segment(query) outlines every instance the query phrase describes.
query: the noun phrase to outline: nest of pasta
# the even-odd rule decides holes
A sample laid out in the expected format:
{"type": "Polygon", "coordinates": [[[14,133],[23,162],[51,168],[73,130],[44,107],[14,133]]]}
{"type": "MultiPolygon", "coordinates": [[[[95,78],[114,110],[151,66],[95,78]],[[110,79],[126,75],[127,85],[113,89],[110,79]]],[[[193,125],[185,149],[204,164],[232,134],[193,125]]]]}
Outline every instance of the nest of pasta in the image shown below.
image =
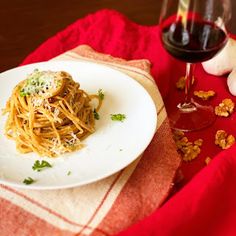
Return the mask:
{"type": "Polygon", "coordinates": [[[64,153],[77,150],[83,148],[82,140],[95,131],[95,119],[94,115],[100,108],[102,102],[98,95],[89,95],[80,88],[80,84],[76,82],[72,79],[71,75],[66,72],[60,71],[59,72],[35,70],[23,81],[18,84],[14,89],[11,96],[8,101],[3,113],[9,113],[5,127],[5,133],[8,138],[15,140],[17,149],[22,153],[35,152],[41,156],[55,157],[64,153]],[[92,108],[91,101],[93,98],[98,100],[96,109],[92,108]]]}

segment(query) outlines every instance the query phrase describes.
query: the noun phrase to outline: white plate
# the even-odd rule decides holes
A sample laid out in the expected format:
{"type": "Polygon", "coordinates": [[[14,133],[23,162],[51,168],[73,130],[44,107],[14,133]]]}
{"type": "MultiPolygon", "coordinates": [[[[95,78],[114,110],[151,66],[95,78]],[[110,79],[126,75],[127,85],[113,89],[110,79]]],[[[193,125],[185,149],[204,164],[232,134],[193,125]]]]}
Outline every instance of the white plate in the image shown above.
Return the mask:
{"type": "Polygon", "coordinates": [[[35,153],[25,154],[18,153],[15,147],[15,142],[7,139],[4,135],[4,126],[7,116],[0,117],[0,183],[18,187],[34,189],[56,189],[73,187],[78,186],[96,181],[108,176],[120,170],[128,165],[138,157],[143,152],[150,142],[155,132],[157,118],[155,105],[152,99],[143,87],[137,82],[125,74],[105,66],[87,62],[58,61],[56,62],[47,62],[31,64],[13,69],[0,74],[0,108],[4,107],[15,85],[22,80],[35,69],[56,71],[61,70],[69,72],[72,76],[74,80],[79,82],[82,88],[90,94],[96,93],[100,89],[104,90],[105,96],[103,105],[100,111],[100,120],[96,121],[96,132],[83,141],[85,148],[70,154],[66,154],[54,159],[50,158],[40,158],[35,153]],[[49,168],[39,172],[33,171],[32,166],[35,161],[44,159],[51,163],[54,168],[49,168]],[[110,114],[123,113],[127,117],[123,122],[111,121],[110,114]],[[28,177],[34,178],[36,182],[30,185],[25,185],[22,181],[28,177]],[[67,175],[70,170],[71,174],[67,175]]]}

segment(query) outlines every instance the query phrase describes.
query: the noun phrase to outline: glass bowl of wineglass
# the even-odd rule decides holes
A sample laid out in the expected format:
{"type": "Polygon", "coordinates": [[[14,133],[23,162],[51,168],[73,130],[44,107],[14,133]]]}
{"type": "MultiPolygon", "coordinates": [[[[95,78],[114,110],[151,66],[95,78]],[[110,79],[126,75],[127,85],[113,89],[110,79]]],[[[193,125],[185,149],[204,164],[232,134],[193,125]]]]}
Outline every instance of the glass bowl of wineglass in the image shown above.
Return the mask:
{"type": "Polygon", "coordinates": [[[204,128],[211,125],[215,119],[213,106],[200,104],[195,101],[192,96],[192,87],[194,76],[194,68],[196,64],[210,59],[223,49],[226,44],[228,39],[228,35],[226,31],[226,24],[228,23],[231,16],[231,4],[230,0],[163,0],[163,3],[160,18],[160,33],[161,41],[166,51],[173,57],[186,63],[185,88],[185,96],[181,102],[177,104],[172,111],[168,114],[171,126],[174,130],[192,131],[204,128]]]}

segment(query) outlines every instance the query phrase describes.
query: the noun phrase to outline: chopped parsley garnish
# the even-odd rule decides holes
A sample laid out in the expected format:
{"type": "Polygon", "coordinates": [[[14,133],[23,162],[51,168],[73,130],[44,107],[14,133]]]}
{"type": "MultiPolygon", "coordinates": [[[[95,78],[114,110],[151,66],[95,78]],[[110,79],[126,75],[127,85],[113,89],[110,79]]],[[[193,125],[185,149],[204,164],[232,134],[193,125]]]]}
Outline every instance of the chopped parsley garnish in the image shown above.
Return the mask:
{"type": "Polygon", "coordinates": [[[103,100],[105,96],[102,90],[103,89],[99,89],[98,91],[98,95],[100,100],[103,100]]]}
{"type": "Polygon", "coordinates": [[[23,182],[24,184],[29,185],[35,182],[35,180],[30,177],[29,177],[23,180],[23,182]]]}
{"type": "Polygon", "coordinates": [[[27,96],[33,94],[45,93],[46,92],[51,88],[57,87],[61,85],[58,83],[60,82],[55,81],[54,73],[50,71],[40,71],[37,69],[36,69],[27,77],[25,85],[23,86],[19,92],[21,97],[27,96]]]}
{"type": "Polygon", "coordinates": [[[40,171],[45,168],[50,168],[53,166],[51,164],[44,160],[41,161],[41,162],[38,160],[37,159],[32,167],[32,169],[36,171],[40,171]]]}
{"type": "Polygon", "coordinates": [[[20,96],[23,97],[29,95],[23,90],[25,89],[21,89],[20,92],[20,96]]]}
{"type": "Polygon", "coordinates": [[[119,121],[123,122],[126,118],[127,117],[123,114],[119,114],[121,113],[117,114],[111,114],[110,117],[111,115],[111,120],[115,121],[119,121]]]}
{"type": "Polygon", "coordinates": [[[94,118],[97,120],[101,119],[100,118],[100,116],[97,112],[95,108],[93,112],[94,114],[94,118]]]}
{"type": "Polygon", "coordinates": [[[69,171],[67,172],[67,176],[71,175],[71,173],[73,172],[69,171]]]}

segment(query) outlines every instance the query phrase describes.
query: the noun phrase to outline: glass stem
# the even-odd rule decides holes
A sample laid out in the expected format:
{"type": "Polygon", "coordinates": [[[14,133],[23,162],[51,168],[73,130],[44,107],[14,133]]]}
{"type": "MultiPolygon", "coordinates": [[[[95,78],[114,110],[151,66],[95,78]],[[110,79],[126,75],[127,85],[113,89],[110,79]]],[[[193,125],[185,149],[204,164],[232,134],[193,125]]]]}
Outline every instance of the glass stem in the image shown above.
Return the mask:
{"type": "Polygon", "coordinates": [[[194,74],[193,72],[194,68],[194,64],[190,63],[187,63],[186,66],[186,73],[185,78],[186,76],[185,89],[185,103],[191,103],[191,90],[194,78],[194,74]]]}
{"type": "Polygon", "coordinates": [[[185,79],[186,77],[185,88],[185,98],[184,102],[178,105],[178,107],[182,112],[186,113],[196,111],[197,109],[195,105],[192,101],[192,93],[191,95],[192,86],[194,78],[194,70],[195,64],[189,63],[187,63],[186,66],[186,72],[185,79]]]}

